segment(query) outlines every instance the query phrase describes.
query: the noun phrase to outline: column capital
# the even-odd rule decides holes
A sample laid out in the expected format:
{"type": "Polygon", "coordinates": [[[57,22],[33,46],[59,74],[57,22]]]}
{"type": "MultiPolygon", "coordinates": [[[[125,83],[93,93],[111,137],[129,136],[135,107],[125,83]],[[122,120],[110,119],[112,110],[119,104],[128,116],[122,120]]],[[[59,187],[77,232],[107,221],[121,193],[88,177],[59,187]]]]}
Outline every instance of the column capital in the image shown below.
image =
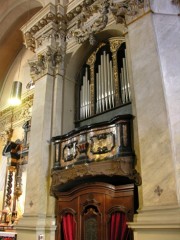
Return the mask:
{"type": "Polygon", "coordinates": [[[24,38],[26,47],[32,51],[39,55],[49,46],[52,48],[57,49],[58,46],[64,44],[64,38],[65,34],[63,34],[66,28],[64,13],[64,7],[59,4],[60,5],[55,5],[51,3],[50,3],[42,9],[35,15],[34,14],[33,18],[22,27],[21,30],[23,33],[24,38]]]}
{"type": "Polygon", "coordinates": [[[52,76],[53,76],[56,74],[62,74],[63,76],[63,68],[61,68],[61,63],[63,63],[63,56],[64,56],[63,52],[62,47],[58,46],[57,49],[52,48],[54,47],[47,46],[45,50],[44,48],[44,51],[37,55],[36,59],[31,61],[29,61],[30,69],[30,73],[31,77],[34,82],[36,81],[45,75],[48,74],[52,76]]]}

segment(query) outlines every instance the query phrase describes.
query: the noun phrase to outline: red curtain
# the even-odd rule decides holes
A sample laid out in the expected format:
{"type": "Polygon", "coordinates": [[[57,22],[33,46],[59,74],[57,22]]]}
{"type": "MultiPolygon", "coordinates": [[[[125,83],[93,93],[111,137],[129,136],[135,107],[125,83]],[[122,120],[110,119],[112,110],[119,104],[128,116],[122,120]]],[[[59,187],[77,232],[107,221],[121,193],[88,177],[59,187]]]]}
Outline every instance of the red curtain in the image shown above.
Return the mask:
{"type": "Polygon", "coordinates": [[[114,212],[116,213],[112,213],[110,223],[110,235],[109,240],[127,240],[128,238],[129,233],[128,228],[126,222],[126,215],[122,212],[114,212]]]}
{"type": "Polygon", "coordinates": [[[76,224],[74,217],[72,214],[68,213],[69,214],[64,215],[62,221],[63,238],[63,240],[75,240],[75,236],[76,224]]]}

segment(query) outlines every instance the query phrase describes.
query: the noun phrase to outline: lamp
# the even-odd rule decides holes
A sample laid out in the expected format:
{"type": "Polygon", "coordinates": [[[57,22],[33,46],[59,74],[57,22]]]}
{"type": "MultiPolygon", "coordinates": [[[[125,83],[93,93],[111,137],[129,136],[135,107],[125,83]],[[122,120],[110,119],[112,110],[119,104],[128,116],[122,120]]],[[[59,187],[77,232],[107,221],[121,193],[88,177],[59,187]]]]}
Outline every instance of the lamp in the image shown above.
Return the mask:
{"type": "Polygon", "coordinates": [[[10,98],[9,100],[9,104],[12,106],[16,106],[20,104],[21,104],[21,98],[22,86],[22,82],[18,81],[14,81],[12,87],[10,98]]]}

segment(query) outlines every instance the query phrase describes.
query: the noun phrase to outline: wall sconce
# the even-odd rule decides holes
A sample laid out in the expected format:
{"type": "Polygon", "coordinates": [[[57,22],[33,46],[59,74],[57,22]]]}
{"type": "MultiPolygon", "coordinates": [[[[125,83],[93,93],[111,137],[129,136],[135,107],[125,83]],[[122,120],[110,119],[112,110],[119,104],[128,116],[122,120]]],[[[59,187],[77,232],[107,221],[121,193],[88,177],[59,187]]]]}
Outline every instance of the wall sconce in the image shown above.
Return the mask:
{"type": "Polygon", "coordinates": [[[21,98],[22,86],[22,82],[18,81],[14,81],[12,87],[11,96],[10,94],[9,104],[12,106],[16,106],[20,104],[21,104],[21,98]]]}

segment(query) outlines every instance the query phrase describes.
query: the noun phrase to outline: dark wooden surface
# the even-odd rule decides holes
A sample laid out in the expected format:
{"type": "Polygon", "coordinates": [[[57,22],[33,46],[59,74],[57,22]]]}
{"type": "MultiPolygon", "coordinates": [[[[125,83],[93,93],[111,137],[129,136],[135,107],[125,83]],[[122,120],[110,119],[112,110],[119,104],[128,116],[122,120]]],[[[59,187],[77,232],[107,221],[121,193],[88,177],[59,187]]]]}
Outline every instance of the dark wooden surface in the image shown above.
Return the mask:
{"type": "Polygon", "coordinates": [[[97,213],[98,229],[98,240],[108,240],[108,223],[110,219],[111,213],[115,211],[121,211],[125,213],[129,222],[133,220],[134,206],[134,185],[132,184],[123,185],[119,186],[115,186],[107,183],[96,182],[89,184],[83,184],[68,191],[59,193],[57,197],[58,197],[56,209],[57,221],[57,226],[56,239],[61,240],[61,223],[62,217],[65,213],[70,212],[74,215],[77,225],[76,240],[84,240],[84,222],[88,215],[84,213],[87,209],[93,206],[97,213]]]}

